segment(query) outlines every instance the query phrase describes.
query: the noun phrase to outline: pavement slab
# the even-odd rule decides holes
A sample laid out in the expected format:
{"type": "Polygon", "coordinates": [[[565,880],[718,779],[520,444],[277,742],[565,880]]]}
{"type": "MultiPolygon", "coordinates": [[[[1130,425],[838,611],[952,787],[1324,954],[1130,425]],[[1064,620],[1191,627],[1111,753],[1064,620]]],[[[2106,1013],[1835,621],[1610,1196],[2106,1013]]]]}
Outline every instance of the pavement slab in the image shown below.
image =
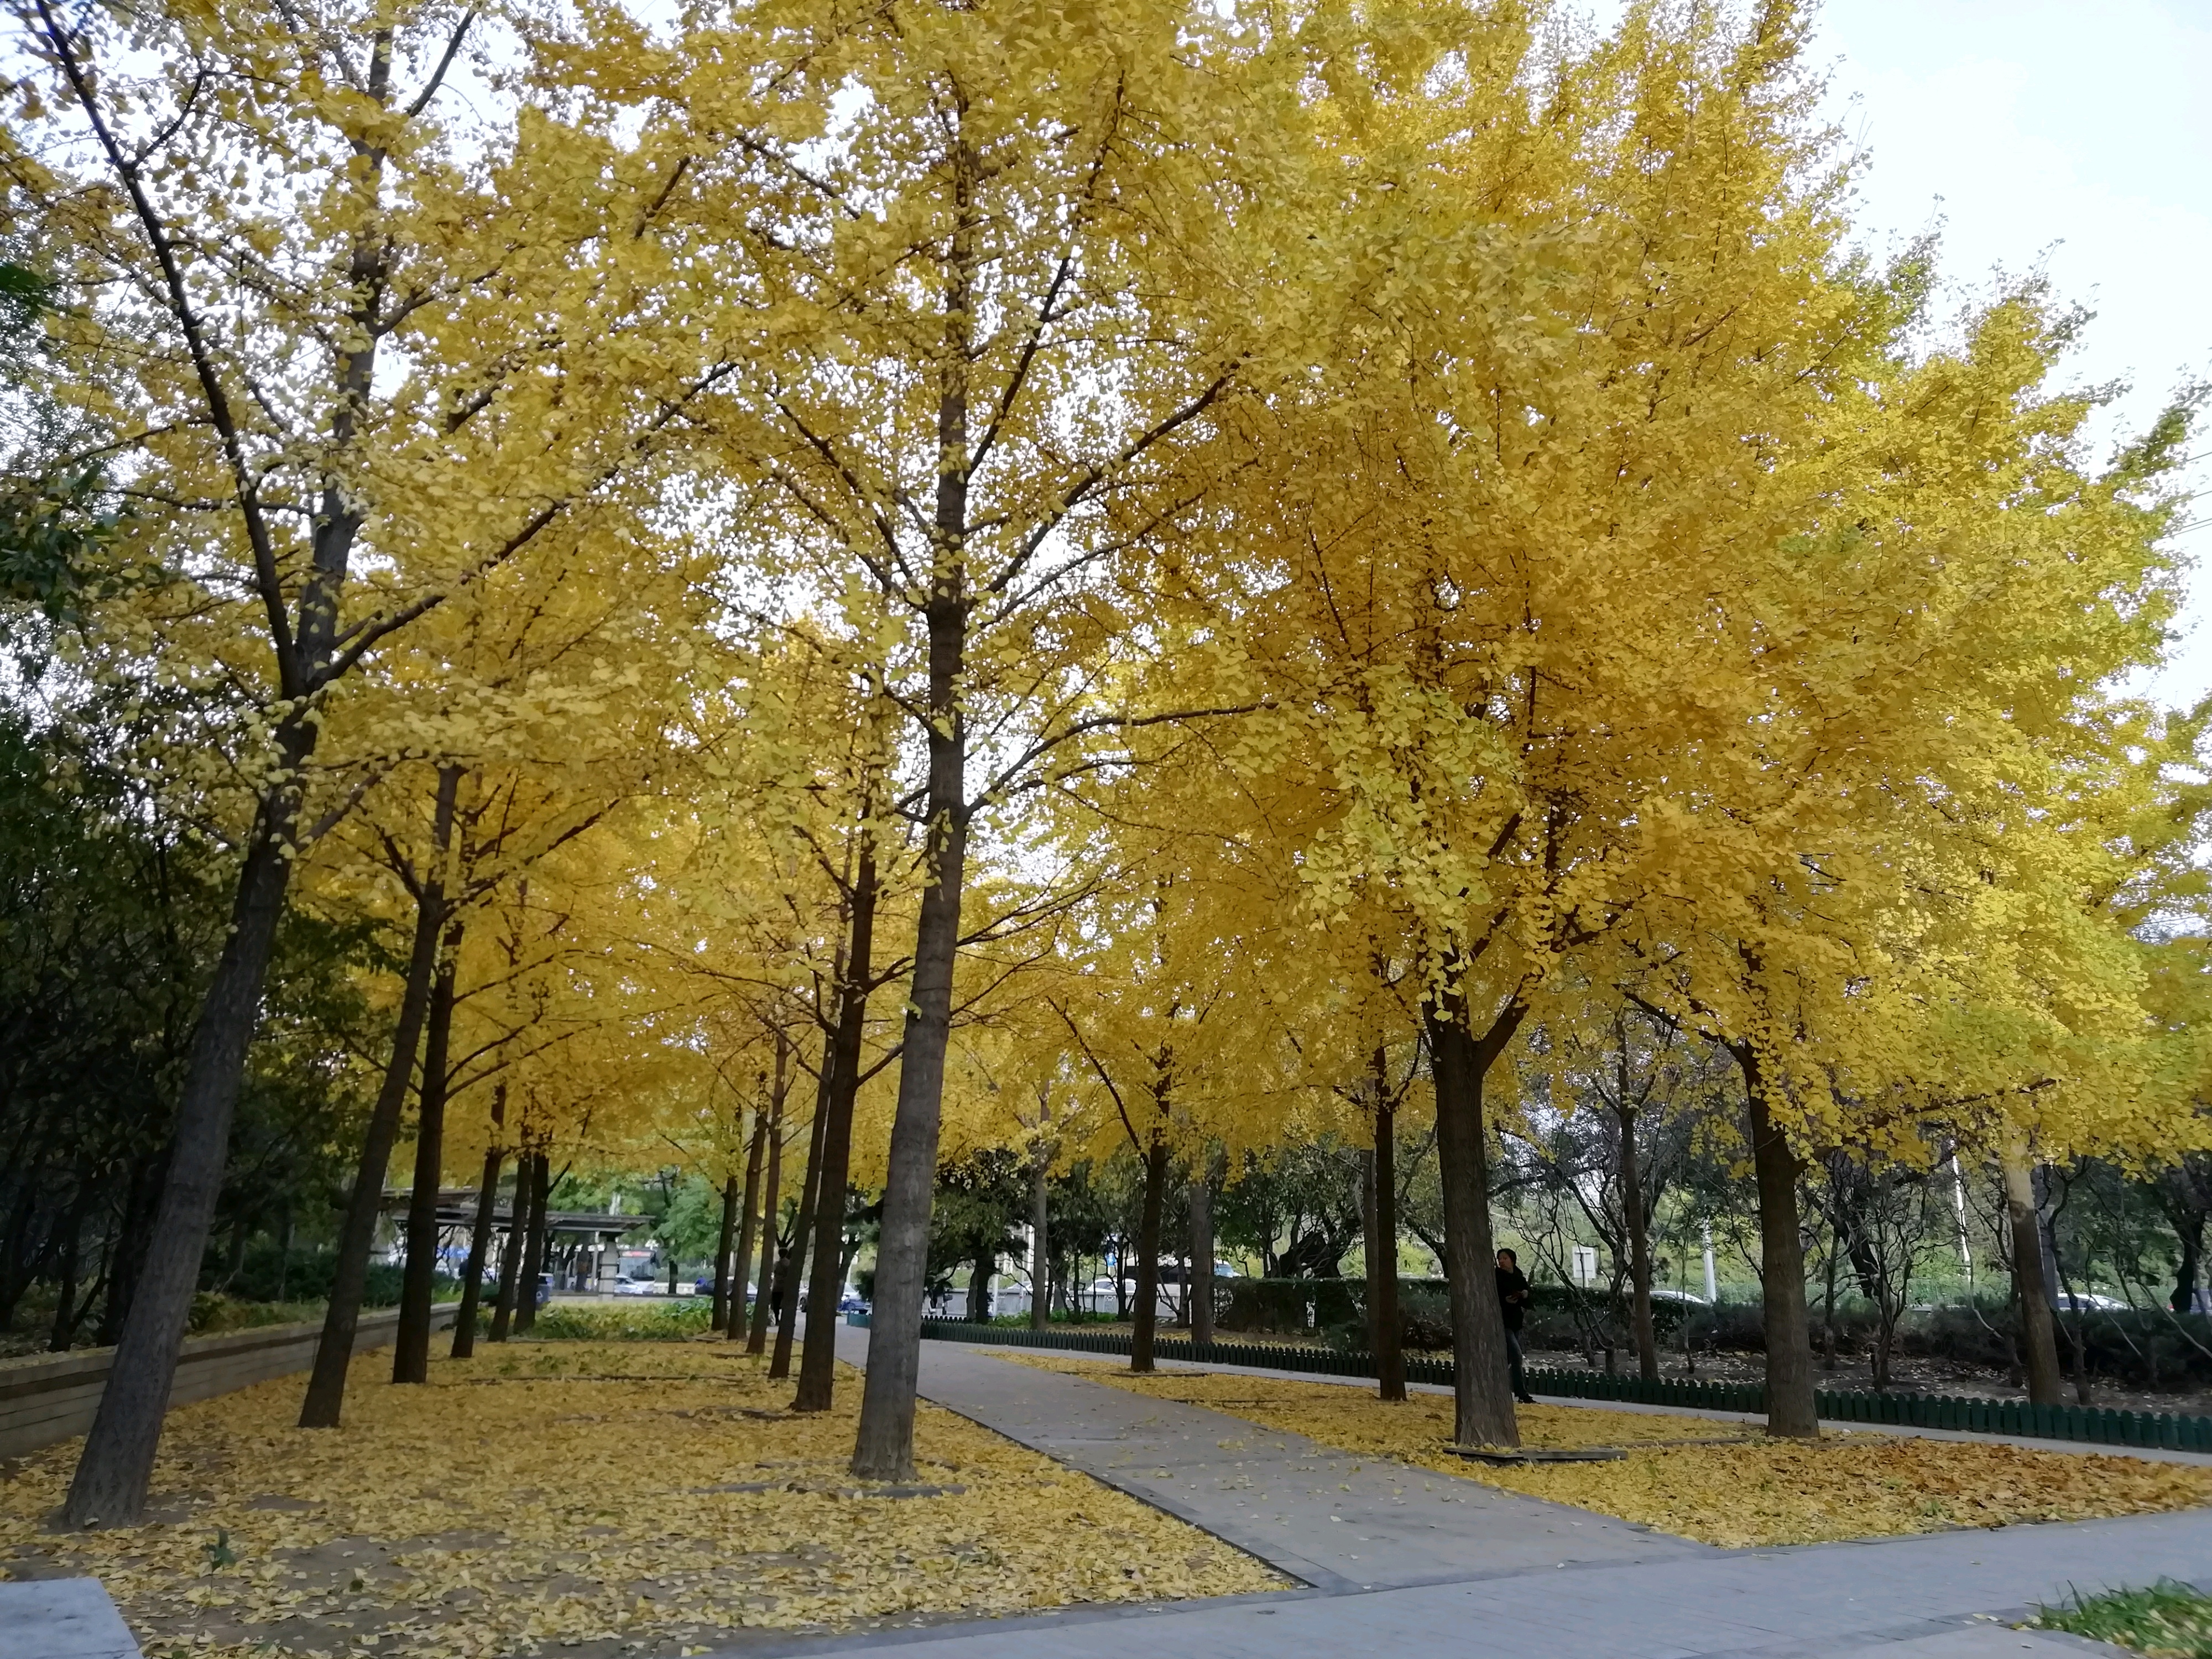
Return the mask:
{"type": "Polygon", "coordinates": [[[1209,1408],[1150,1398],[1074,1376],[1008,1362],[962,1345],[931,1342],[924,1346],[920,1391],[928,1399],[1234,1543],[1315,1588],[1334,1592],[1466,1579],[1599,1563],[1690,1559],[1722,1552],[1616,1519],[1380,1459],[1358,1457],[1209,1408]]]}
{"type": "Polygon", "coordinates": [[[140,1648],[103,1587],[93,1577],[65,1577],[0,1582],[0,1659],[140,1659],[140,1648]]]}
{"type": "MultiPolygon", "coordinates": [[[[1357,1458],[1229,1415],[1002,1360],[970,1346],[931,1342],[924,1345],[920,1391],[927,1398],[1235,1543],[1304,1583],[1279,1596],[1092,1609],[754,1648],[749,1653],[872,1652],[927,1645],[929,1659],[1124,1659],[1133,1644],[1162,1659],[1300,1659],[1379,1650],[1467,1659],[2041,1659],[2119,1651],[2062,1633],[2013,1629],[2033,1606],[2166,1578],[2212,1586],[2212,1510],[1742,1552],[1714,1548],[1586,1512],[1381,1460],[1357,1458]]],[[[840,1332],[840,1356],[865,1365],[866,1333],[840,1332]]]]}

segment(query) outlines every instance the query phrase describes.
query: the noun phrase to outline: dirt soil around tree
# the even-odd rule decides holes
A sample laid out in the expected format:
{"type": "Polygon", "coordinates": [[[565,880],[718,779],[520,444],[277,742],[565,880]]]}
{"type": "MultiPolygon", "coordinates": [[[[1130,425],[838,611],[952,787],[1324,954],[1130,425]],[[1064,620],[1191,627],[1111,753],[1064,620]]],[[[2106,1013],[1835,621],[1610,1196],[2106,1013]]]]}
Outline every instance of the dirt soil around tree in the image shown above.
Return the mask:
{"type": "Polygon", "coordinates": [[[1444,1449],[1452,1432],[1451,1398],[1425,1392],[1388,1405],[1361,1387],[1172,1369],[1139,1376],[1111,1362],[1024,1354],[999,1356],[1018,1363],[1082,1376],[1143,1395],[1199,1405],[1355,1454],[1385,1458],[1593,1510],[1723,1547],[1811,1543],[2046,1521],[2071,1521],[2191,1508],[2212,1502],[2212,1468],[1858,1431],[1826,1434],[1815,1442],[1769,1440],[1754,1426],[1731,1420],[1553,1406],[1521,1407],[1517,1418],[1525,1447],[1564,1449],[1607,1446],[1626,1453],[1618,1461],[1501,1468],[1464,1460],[1444,1449]]]}
{"type": "Polygon", "coordinates": [[[810,1417],[787,1413],[792,1387],[720,1340],[672,1343],[516,1342],[433,1365],[428,1387],[392,1387],[388,1352],[356,1360],[343,1431],[295,1429],[302,1378],[282,1379],[173,1412],[155,1477],[154,1516],[138,1528],[76,1534],[52,1529],[81,1441],[0,1464],[0,1576],[99,1576],[152,1659],[284,1654],[402,1656],[459,1659],[555,1650],[568,1659],[677,1656],[758,1637],[921,1624],[1082,1603],[1179,1598],[1281,1589],[1285,1581],[1221,1541],[963,1419],[923,1404],[916,1425],[918,1482],[907,1487],[861,1484],[846,1474],[858,1405],[858,1376],[842,1371],[837,1409],[810,1417]]]}

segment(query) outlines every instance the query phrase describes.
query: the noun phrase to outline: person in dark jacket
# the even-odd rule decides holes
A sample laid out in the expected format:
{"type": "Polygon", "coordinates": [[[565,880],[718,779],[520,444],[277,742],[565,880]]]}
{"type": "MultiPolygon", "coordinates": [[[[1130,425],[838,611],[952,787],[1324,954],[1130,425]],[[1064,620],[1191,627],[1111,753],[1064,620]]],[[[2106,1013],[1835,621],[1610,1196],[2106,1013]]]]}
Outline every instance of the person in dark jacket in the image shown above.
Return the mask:
{"type": "Polygon", "coordinates": [[[1516,1400],[1525,1404],[1536,1403],[1525,1387],[1523,1348],[1521,1334],[1530,1290],[1526,1276],[1518,1269],[1516,1253],[1509,1249],[1500,1249],[1496,1256],[1497,1288],[1504,1326],[1512,1391],[1516,1400]]]}

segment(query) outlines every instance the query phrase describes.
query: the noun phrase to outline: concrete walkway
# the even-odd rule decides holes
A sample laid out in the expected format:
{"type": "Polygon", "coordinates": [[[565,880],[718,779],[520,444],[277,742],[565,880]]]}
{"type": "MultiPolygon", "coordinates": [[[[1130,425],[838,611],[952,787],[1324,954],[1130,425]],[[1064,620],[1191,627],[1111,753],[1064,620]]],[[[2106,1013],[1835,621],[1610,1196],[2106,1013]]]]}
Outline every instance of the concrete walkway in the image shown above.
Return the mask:
{"type": "MultiPolygon", "coordinates": [[[[2161,1577],[2212,1583],[2212,1511],[1761,1551],[1723,1551],[1495,1488],[1342,1453],[1222,1413],[1008,1363],[968,1346],[930,1341],[924,1346],[921,1390],[929,1399],[1204,1528],[1277,1566],[1307,1587],[1271,1596],[1063,1613],[748,1648],[751,1659],[775,1652],[872,1651],[927,1644],[927,1659],[1014,1659],[1047,1650],[1060,1659],[1125,1659],[1133,1642],[1161,1659],[1294,1659],[1376,1650],[1494,1659],[1815,1659],[1865,1652],[1869,1659],[2023,1659],[2111,1650],[2054,1633],[2012,1631],[2002,1620],[2078,1590],[2142,1585],[2161,1577]]],[[[865,1364],[866,1333],[842,1331],[840,1356],[865,1364]]]]}

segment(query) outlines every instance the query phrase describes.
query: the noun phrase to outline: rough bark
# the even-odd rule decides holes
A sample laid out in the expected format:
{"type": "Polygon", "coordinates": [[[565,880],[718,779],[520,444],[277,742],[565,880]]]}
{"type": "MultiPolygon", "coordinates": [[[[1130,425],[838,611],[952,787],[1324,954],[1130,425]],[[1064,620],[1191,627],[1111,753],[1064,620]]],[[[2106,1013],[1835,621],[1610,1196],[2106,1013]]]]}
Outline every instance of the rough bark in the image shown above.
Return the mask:
{"type": "Polygon", "coordinates": [[[969,1281],[967,1290],[968,1320],[972,1323],[988,1323],[991,1317],[991,1284],[996,1270],[997,1260],[995,1253],[986,1251],[978,1255],[971,1264],[969,1281]]]}
{"type": "Polygon", "coordinates": [[[859,1086],[862,1043],[872,969],[872,935],[877,908],[878,873],[872,838],[864,823],[858,832],[844,973],[840,988],[837,1025],[832,1048],[832,1081],[827,1097],[815,1190],[814,1261],[806,1301],[806,1338],[793,1408],[802,1413],[828,1410],[833,1405],[837,1304],[842,1291],[845,1220],[854,1108],[859,1086]]]}
{"type": "Polygon", "coordinates": [[[1616,1109],[1619,1139],[1619,1175],[1622,1195],[1623,1222],[1629,1246],[1632,1288],[1631,1325],[1642,1380],[1658,1381],[1659,1370],[1651,1296],[1653,1269],[1650,1242],[1641,1188],[1636,1137],[1637,1109],[1625,1106],[1616,1109]]]}
{"type": "Polygon", "coordinates": [[[407,1248],[398,1320],[395,1334],[392,1381],[396,1383],[426,1383],[435,1273],[440,1234],[436,1212],[443,1166],[443,1123],[448,1079],[449,1045],[461,929],[457,922],[447,929],[444,958],[434,981],[426,1027],[418,1103],[416,1150],[407,1229],[407,1248]]]}
{"type": "Polygon", "coordinates": [[[1385,1081],[1384,1055],[1376,1051],[1374,1071],[1377,1091],[1372,1162],[1374,1237],[1369,1254],[1369,1298],[1371,1346],[1376,1365],[1378,1398],[1400,1402],[1407,1398],[1397,1269],[1398,1222],[1395,1168],[1395,1106],[1385,1081]]]}
{"type": "Polygon", "coordinates": [[[1194,1344],[1212,1343],[1214,1336],[1213,1290],[1216,1250],[1212,1214],[1211,1154],[1203,1152],[1191,1176],[1188,1198],[1191,1268],[1189,1281],[1186,1287],[1192,1339],[1194,1344]]]}
{"type": "Polygon", "coordinates": [[[769,1115],[764,1111],[757,1113],[749,1146],[738,1238],[732,1255],[732,1299],[725,1331],[730,1340],[743,1340],[750,1322],[748,1288],[750,1279],[757,1229],[757,1216],[769,1115]]]}
{"type": "Polygon", "coordinates": [[[227,1162],[231,1123],[293,862],[289,854],[299,806],[298,773],[314,740],[312,722],[289,721],[277,732],[283,781],[264,795],[236,893],[228,936],[198,1018],[173,1126],[167,1179],[106,1388],[63,1510],[67,1526],[134,1525],[143,1512],[169,1395],[227,1162]]]}
{"type": "Polygon", "coordinates": [[[57,1301],[47,1342],[48,1352],[68,1352],[77,1321],[76,1303],[82,1231],[89,1191],[89,1182],[82,1170],[76,1179],[77,1194],[61,1224],[62,1237],[57,1273],[58,1282],[57,1301]]]}
{"type": "Polygon", "coordinates": [[[531,1188],[536,1155],[526,1146],[519,1149],[507,1234],[502,1247],[500,1278],[489,1338],[490,1341],[506,1342],[512,1330],[523,1256],[526,1253],[531,1188]]]}
{"type": "Polygon", "coordinates": [[[1048,1243],[1049,1151],[1041,1146],[1033,1161],[1032,1168],[1030,1328],[1039,1332],[1048,1328],[1049,1316],[1049,1254],[1048,1243]]]}
{"type": "Polygon", "coordinates": [[[124,1208],[108,1272],[108,1288],[97,1335],[99,1346],[118,1346],[128,1316],[133,1291],[150,1242],[153,1218],[166,1173],[167,1150],[132,1159],[124,1208]]]}
{"type": "Polygon", "coordinates": [[[740,1188],[735,1174],[726,1176],[714,1270],[714,1285],[711,1329],[725,1333],[729,1328],[731,1306],[732,1260],[735,1242],[740,1188]]]}
{"type": "Polygon", "coordinates": [[[545,1272],[549,1233],[548,1218],[550,1185],[550,1153],[541,1149],[532,1162],[529,1213],[514,1325],[518,1334],[533,1329],[538,1310],[539,1282],[545,1272]]]}
{"type": "Polygon", "coordinates": [[[446,921],[442,876],[452,834],[459,769],[441,768],[433,811],[431,856],[418,890],[416,927],[392,1054],[366,1131],[355,1181],[339,1237],[331,1292],[298,1425],[304,1428],[337,1428],[340,1422],[363,1291],[380,1218],[391,1151],[397,1136],[436,972],[438,944],[446,921]]]}
{"type": "Polygon", "coordinates": [[[750,1355],[764,1353],[772,1291],[778,1267],[779,1237],[776,1218],[781,1200],[782,1112],[780,1102],[769,1125],[766,1184],[762,1212],[762,1237],[754,1304],[745,1349],[750,1355]]]}
{"type": "Polygon", "coordinates": [[[1444,1213],[1447,1271],[1454,1326],[1455,1443],[1517,1446],[1519,1443],[1501,1307],[1498,1297],[1488,1201],[1483,1086],[1488,1067],[1510,1042],[1527,1011],[1519,1002],[1510,1004],[1479,1039],[1470,1032],[1463,998],[1447,991],[1428,1000],[1423,1012],[1432,1056],[1437,1115],[1437,1146],[1444,1213]]]}
{"type": "Polygon", "coordinates": [[[976,248],[972,200],[978,162],[963,136],[954,138],[951,154],[954,201],[951,234],[944,263],[944,349],[939,396],[932,584],[923,609],[927,636],[926,878],[917,922],[897,1098],[890,1139],[862,1404],[851,1469],[860,1478],[906,1481],[914,1478],[913,1430],[920,1359],[921,1316],[970,811],[966,790],[967,732],[961,694],[970,604],[964,560],[970,465],[968,404],[976,248]]]}
{"type": "Polygon", "coordinates": [[[788,1247],[781,1250],[775,1297],[777,1331],[769,1375],[773,1380],[789,1377],[793,1346],[799,1315],[799,1294],[814,1216],[819,1201],[819,1180],[830,1096],[834,1085],[834,1040],[825,1047],[814,1113],[810,1132],[807,1163],[793,1224],[793,1237],[788,1247]]]}
{"type": "MultiPolygon", "coordinates": [[[[479,1182],[477,1206],[471,1226],[470,1250],[464,1272],[460,1304],[448,1357],[458,1359],[472,1357],[476,1324],[480,1309],[482,1281],[494,1228],[495,1196],[504,1160],[504,1149],[495,1140],[487,1149],[479,1182]]],[[[494,1119],[495,1127],[502,1115],[495,1107],[494,1119]]]]}
{"type": "Polygon", "coordinates": [[[1133,1310],[1133,1329],[1130,1370],[1133,1372],[1152,1372],[1155,1369],[1155,1338],[1159,1289],[1158,1261],[1169,1156],[1165,1138],[1155,1133],[1147,1149],[1138,1253],[1135,1304],[1133,1310]]]}
{"type": "Polygon", "coordinates": [[[1797,1187],[1802,1166],[1779,1125],[1772,1118],[1759,1057],[1748,1044],[1730,1045],[1745,1079],[1755,1177],[1759,1196],[1765,1356],[1767,1434],[1779,1437],[1814,1437],[1818,1433],[1813,1355],[1805,1284],[1797,1187]]]}
{"type": "Polygon", "coordinates": [[[2063,1403],[2063,1377],[2057,1353],[2051,1288],[2045,1276],[2039,1208],[2035,1200],[2029,1151],[2023,1139],[2015,1138],[2005,1146],[2000,1158],[2010,1231],[2014,1285],[2021,1321],[2023,1355],[2031,1402],[2054,1406],[2063,1403]]]}

